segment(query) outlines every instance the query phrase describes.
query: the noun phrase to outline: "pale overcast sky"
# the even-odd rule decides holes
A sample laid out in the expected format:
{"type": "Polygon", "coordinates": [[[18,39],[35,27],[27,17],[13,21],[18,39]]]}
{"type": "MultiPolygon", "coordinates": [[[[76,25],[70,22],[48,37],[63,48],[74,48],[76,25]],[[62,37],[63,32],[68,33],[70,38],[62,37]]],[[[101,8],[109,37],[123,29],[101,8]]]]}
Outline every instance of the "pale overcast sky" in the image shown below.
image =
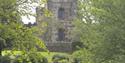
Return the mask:
{"type": "MultiPolygon", "coordinates": [[[[26,17],[28,16],[22,16],[22,22],[23,20],[24,24],[28,24],[30,22],[32,23],[36,22],[36,18],[33,16],[29,16],[29,18],[26,17]]],[[[34,9],[39,5],[36,3],[32,3],[34,4],[30,4],[34,7],[31,9],[33,11],[30,13],[36,14],[36,10],[34,9]]]]}
{"type": "MultiPolygon", "coordinates": [[[[29,22],[33,23],[36,22],[36,18],[33,16],[29,16],[29,18],[26,17],[28,16],[22,16],[22,22],[23,20],[24,24],[28,24],[29,22]]],[[[32,12],[30,13],[36,14],[36,7],[40,5],[41,7],[45,7],[45,4],[41,4],[40,0],[36,0],[39,2],[35,3],[29,5],[33,6],[32,10],[31,8],[32,12]]]]}
{"type": "Polygon", "coordinates": [[[36,22],[36,18],[33,16],[29,16],[29,18],[26,17],[28,16],[22,16],[22,22],[23,20],[24,24],[28,24],[29,22],[33,23],[36,22]]]}

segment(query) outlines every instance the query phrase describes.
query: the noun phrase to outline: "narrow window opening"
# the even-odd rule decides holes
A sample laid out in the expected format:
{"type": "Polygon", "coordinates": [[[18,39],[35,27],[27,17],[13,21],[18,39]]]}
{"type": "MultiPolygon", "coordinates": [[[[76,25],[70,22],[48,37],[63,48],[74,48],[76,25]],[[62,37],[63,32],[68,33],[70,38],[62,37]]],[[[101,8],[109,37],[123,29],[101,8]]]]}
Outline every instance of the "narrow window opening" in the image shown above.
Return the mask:
{"type": "Polygon", "coordinates": [[[59,29],[58,32],[58,40],[60,41],[64,41],[65,40],[65,36],[64,29],[59,29]]]}
{"type": "Polygon", "coordinates": [[[63,20],[65,19],[65,12],[64,8],[60,8],[58,11],[58,19],[63,20]]]}

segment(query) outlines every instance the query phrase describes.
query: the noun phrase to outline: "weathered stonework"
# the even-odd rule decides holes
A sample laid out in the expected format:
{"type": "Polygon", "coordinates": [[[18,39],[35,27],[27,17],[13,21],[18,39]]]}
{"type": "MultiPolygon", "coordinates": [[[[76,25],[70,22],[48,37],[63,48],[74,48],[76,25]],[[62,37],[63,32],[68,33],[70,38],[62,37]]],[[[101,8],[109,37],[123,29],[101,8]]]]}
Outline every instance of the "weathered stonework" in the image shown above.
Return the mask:
{"type": "Polygon", "coordinates": [[[47,30],[47,31],[43,37],[42,39],[44,40],[46,45],[50,51],[53,51],[66,52],[72,51],[72,41],[73,43],[71,32],[73,28],[72,20],[73,22],[73,20],[76,16],[76,1],[78,0],[48,0],[47,5],[47,9],[52,12],[52,16],[53,14],[52,18],[47,18],[42,15],[43,14],[41,9],[39,8],[37,8],[37,17],[38,25],[40,21],[48,21],[49,23],[49,24],[46,30],[47,30]]]}

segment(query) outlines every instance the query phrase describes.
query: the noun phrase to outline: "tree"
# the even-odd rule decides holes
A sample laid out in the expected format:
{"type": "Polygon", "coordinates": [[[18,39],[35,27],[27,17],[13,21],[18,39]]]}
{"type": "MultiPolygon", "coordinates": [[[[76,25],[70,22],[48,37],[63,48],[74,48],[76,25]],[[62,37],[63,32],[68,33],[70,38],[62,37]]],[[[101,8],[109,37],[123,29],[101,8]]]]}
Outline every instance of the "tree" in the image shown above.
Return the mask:
{"type": "Polygon", "coordinates": [[[37,48],[36,46],[40,46],[38,47],[46,49],[45,48],[45,47],[42,41],[36,36],[34,34],[36,30],[35,29],[37,28],[33,27],[35,28],[29,28],[24,26],[21,22],[21,15],[23,15],[25,14],[21,14],[24,13],[26,14],[24,15],[29,15],[29,13],[25,12],[24,12],[25,10],[24,9],[29,9],[27,8],[23,8],[26,6],[26,3],[31,3],[35,1],[36,0],[29,0],[31,1],[25,0],[1,0],[0,3],[0,45],[1,43],[0,49],[0,55],[2,54],[1,52],[4,50],[10,48],[8,49],[18,50],[22,50],[27,52],[31,50],[33,51],[34,49],[36,52],[37,48]],[[25,6],[20,9],[23,9],[24,10],[24,11],[18,12],[20,11],[19,8],[20,4],[21,5],[25,6]],[[24,3],[25,5],[23,5],[24,3]]]}
{"type": "Polygon", "coordinates": [[[125,47],[123,45],[125,44],[124,41],[125,35],[124,31],[125,17],[124,19],[125,13],[123,12],[125,8],[124,9],[125,4],[122,2],[125,2],[124,0],[102,0],[85,0],[78,3],[80,3],[78,7],[78,17],[79,19],[76,24],[77,29],[80,30],[80,34],[81,34],[80,38],[84,45],[86,50],[81,50],[84,51],[88,50],[87,51],[91,52],[92,55],[91,58],[87,58],[89,59],[86,63],[92,60],[93,60],[93,63],[123,63],[125,62],[123,58],[125,57],[124,52],[125,52],[124,49],[125,47]]]}

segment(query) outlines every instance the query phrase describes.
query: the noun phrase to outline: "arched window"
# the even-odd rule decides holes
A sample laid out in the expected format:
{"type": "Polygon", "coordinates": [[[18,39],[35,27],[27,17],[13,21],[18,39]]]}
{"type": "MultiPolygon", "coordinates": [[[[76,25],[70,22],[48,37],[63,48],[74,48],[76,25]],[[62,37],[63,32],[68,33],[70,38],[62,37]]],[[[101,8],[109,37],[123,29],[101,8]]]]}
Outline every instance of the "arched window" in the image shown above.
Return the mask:
{"type": "Polygon", "coordinates": [[[58,32],[58,40],[60,41],[64,41],[65,40],[65,36],[64,29],[59,29],[58,32]]]}
{"type": "Polygon", "coordinates": [[[64,8],[59,8],[58,13],[58,19],[63,20],[65,19],[65,12],[64,8]]]}

